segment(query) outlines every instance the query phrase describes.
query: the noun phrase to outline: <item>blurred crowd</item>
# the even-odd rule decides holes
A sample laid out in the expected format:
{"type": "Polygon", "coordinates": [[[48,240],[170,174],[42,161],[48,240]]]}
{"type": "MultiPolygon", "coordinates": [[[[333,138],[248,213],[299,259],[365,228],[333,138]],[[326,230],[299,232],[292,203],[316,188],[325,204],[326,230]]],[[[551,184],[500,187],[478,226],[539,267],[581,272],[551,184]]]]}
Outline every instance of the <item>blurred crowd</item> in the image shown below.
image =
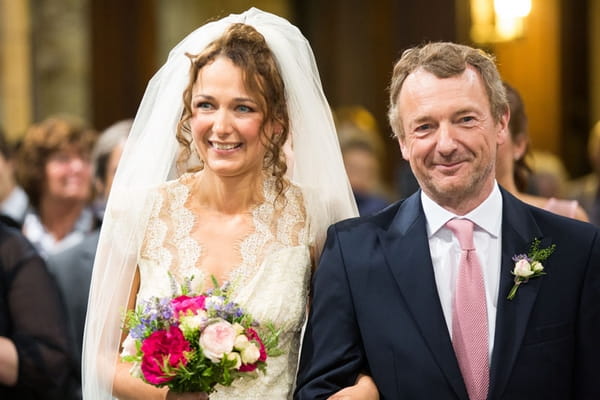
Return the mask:
{"type": "Polygon", "coordinates": [[[17,144],[9,142],[0,130],[0,398],[39,399],[81,399],[81,351],[91,275],[104,209],[122,149],[132,124],[131,120],[119,121],[102,132],[97,132],[82,120],[68,115],[56,115],[32,125],[17,144]]]}

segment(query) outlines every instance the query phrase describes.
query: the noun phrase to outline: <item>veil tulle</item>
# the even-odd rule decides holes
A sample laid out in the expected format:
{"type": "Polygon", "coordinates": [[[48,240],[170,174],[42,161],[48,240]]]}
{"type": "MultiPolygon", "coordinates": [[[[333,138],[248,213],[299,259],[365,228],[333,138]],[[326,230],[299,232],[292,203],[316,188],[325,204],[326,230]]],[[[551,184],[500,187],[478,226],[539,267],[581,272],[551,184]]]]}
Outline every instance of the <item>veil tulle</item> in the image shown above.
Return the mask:
{"type": "Polygon", "coordinates": [[[178,150],[175,133],[177,124],[182,114],[182,94],[187,84],[190,61],[186,53],[198,54],[231,24],[241,22],[251,25],[264,36],[279,65],[286,89],[293,150],[293,161],[289,161],[290,179],[303,188],[311,232],[313,232],[316,248],[320,249],[325,237],[327,227],[334,222],[357,215],[357,209],[345,171],[330,109],[323,92],[313,54],[308,42],[297,28],[281,17],[253,8],[241,14],[233,14],[218,21],[209,23],[192,32],[171,51],[166,62],[150,81],[136,116],[117,171],[107,206],[94,265],[84,339],[83,360],[83,395],[86,400],[112,399],[112,384],[121,336],[121,324],[134,274],[139,250],[151,208],[150,193],[153,188],[171,178],[178,150]]]}

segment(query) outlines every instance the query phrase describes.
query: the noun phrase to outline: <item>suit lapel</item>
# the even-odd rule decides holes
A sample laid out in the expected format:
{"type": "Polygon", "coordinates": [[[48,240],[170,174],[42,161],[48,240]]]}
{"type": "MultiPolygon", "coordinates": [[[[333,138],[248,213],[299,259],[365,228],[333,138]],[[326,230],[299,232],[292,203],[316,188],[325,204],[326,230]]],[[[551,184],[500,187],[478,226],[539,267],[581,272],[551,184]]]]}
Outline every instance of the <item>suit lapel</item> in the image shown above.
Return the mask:
{"type": "Polygon", "coordinates": [[[427,236],[425,216],[422,210],[419,191],[407,199],[401,204],[394,220],[387,231],[379,231],[380,238],[387,263],[400,289],[401,294],[429,349],[432,356],[436,361],[451,386],[459,398],[464,399],[468,398],[461,374],[454,353],[437,291],[427,236]]]}
{"type": "Polygon", "coordinates": [[[490,387],[488,399],[496,399],[501,397],[516,360],[525,332],[527,324],[543,278],[533,279],[520,287],[514,299],[509,301],[506,297],[514,283],[514,277],[511,273],[514,267],[513,255],[526,254],[534,238],[542,239],[542,234],[536,224],[528,210],[521,202],[503,190],[502,249],[500,279],[497,307],[495,339],[490,374],[490,387]]]}

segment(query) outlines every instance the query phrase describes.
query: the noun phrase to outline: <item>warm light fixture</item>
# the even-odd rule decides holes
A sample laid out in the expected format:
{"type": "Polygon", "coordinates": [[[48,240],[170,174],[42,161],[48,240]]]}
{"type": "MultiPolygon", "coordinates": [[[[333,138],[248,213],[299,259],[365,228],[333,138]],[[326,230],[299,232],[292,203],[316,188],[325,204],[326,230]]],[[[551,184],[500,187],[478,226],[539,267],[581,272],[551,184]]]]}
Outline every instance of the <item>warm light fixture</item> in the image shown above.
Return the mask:
{"type": "Polygon", "coordinates": [[[471,28],[471,37],[474,42],[479,43],[491,43],[512,40],[522,36],[524,32],[526,17],[531,13],[531,0],[470,0],[472,25],[471,28]]]}

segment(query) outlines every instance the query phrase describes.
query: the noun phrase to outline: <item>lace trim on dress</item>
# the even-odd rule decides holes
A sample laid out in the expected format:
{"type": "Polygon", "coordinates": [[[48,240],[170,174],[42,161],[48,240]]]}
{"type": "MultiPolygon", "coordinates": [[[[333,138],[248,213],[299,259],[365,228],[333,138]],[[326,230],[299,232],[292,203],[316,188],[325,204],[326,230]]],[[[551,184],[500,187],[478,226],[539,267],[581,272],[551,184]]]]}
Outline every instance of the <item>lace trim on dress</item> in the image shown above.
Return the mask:
{"type": "MultiPolygon", "coordinates": [[[[159,188],[153,207],[146,236],[142,248],[142,255],[152,260],[157,264],[170,271],[177,282],[182,283],[184,278],[192,276],[203,282],[205,278],[205,272],[200,269],[203,246],[191,235],[198,218],[186,205],[192,193],[191,189],[196,175],[186,174],[177,180],[168,182],[159,188]]],[[[263,187],[264,201],[252,210],[252,231],[239,241],[239,245],[232,246],[239,254],[240,264],[233,267],[227,276],[227,280],[236,286],[243,285],[253,277],[267,255],[282,248],[296,246],[301,244],[308,245],[308,229],[303,201],[302,190],[291,183],[279,199],[276,192],[276,182],[274,177],[265,177],[263,187]]]]}

